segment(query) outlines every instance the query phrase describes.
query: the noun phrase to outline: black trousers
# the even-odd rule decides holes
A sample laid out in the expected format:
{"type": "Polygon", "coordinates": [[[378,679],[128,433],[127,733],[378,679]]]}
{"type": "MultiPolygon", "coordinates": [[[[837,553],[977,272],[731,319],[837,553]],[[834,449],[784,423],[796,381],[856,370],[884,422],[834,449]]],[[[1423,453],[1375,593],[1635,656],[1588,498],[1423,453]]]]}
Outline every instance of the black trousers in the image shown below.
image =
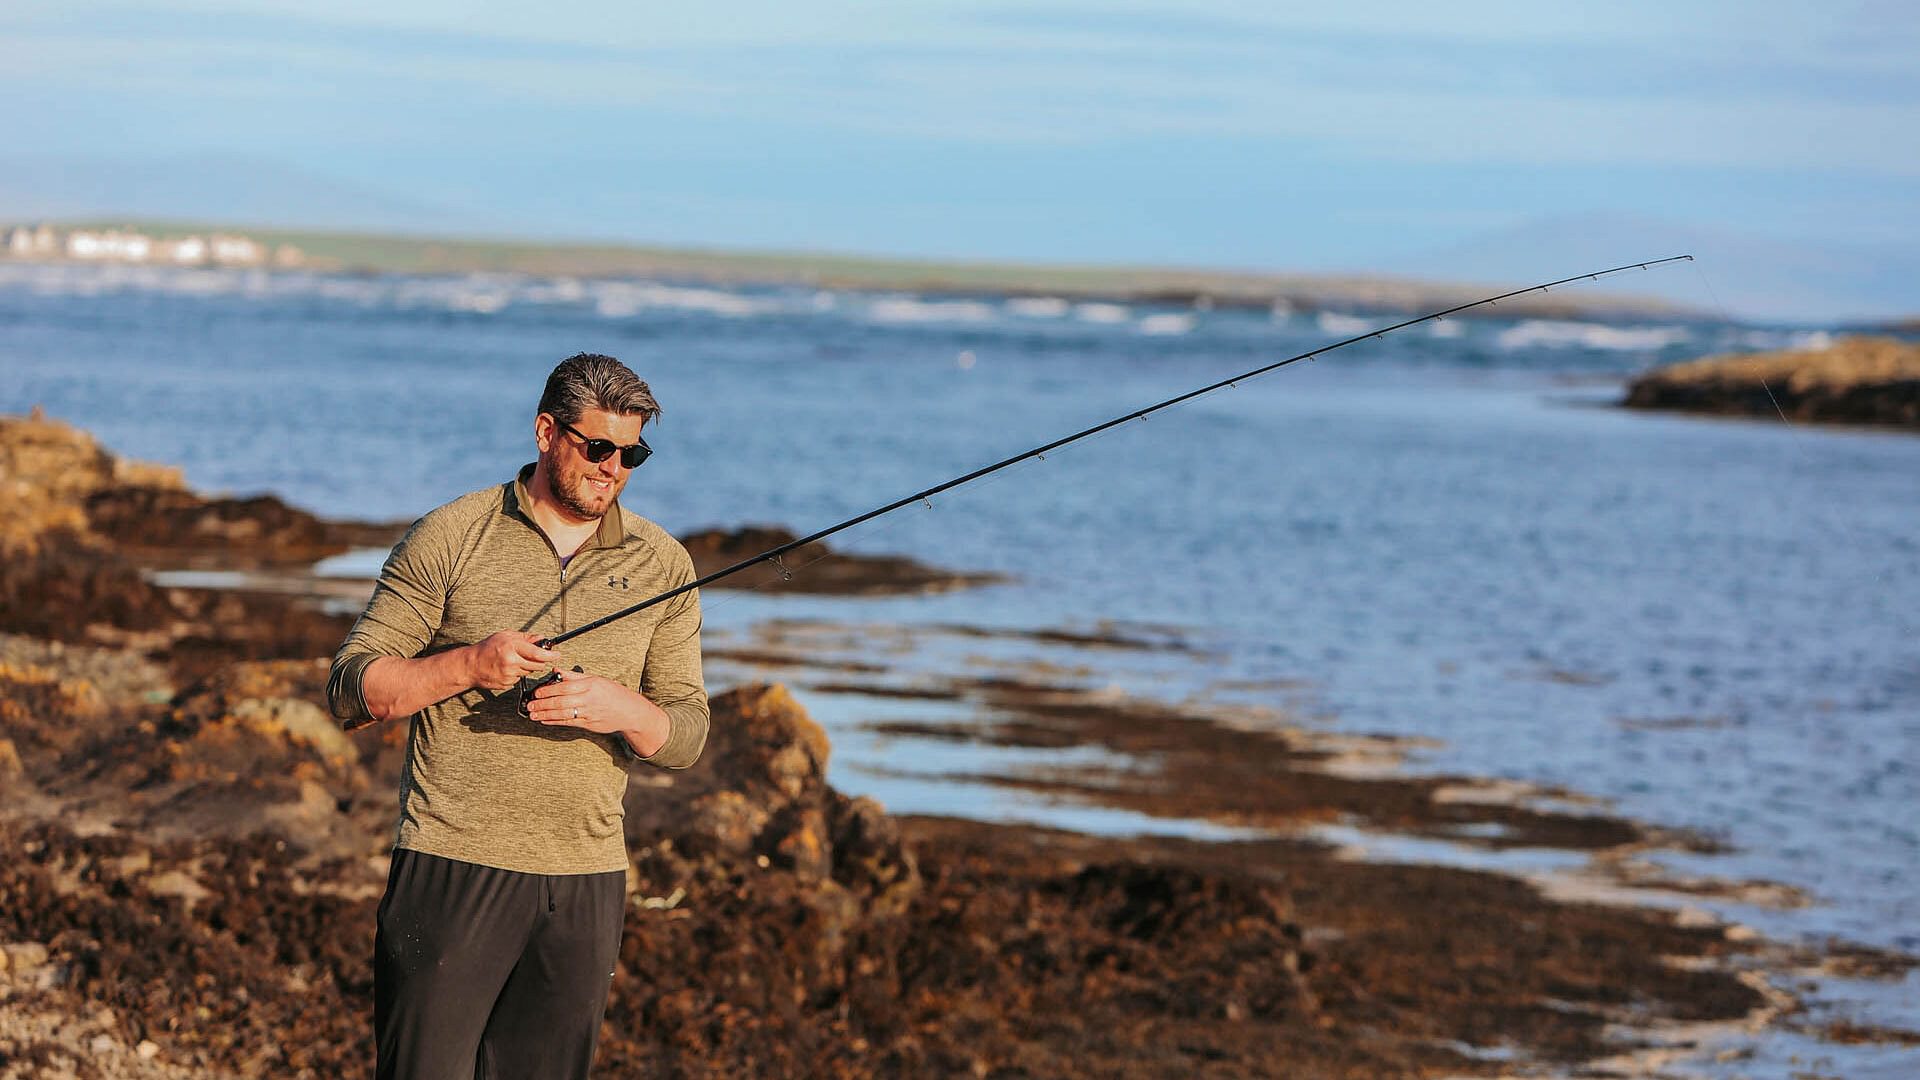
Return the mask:
{"type": "Polygon", "coordinates": [[[378,909],[375,949],[375,1024],[380,1080],[484,1080],[488,1078],[587,1078],[610,988],[623,924],[625,881],[623,872],[551,876],[517,873],[398,848],[394,852],[386,891],[378,909]]]}

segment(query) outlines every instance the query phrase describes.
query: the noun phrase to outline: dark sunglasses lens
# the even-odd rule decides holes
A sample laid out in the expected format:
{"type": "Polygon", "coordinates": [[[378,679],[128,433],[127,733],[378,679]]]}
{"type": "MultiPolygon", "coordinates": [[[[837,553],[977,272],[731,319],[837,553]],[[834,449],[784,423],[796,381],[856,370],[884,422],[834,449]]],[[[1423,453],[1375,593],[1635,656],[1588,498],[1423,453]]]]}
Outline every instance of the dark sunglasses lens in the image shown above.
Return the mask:
{"type": "Polygon", "coordinates": [[[632,469],[639,467],[651,454],[650,448],[643,442],[636,445],[621,448],[622,456],[622,464],[625,468],[632,469]]]}

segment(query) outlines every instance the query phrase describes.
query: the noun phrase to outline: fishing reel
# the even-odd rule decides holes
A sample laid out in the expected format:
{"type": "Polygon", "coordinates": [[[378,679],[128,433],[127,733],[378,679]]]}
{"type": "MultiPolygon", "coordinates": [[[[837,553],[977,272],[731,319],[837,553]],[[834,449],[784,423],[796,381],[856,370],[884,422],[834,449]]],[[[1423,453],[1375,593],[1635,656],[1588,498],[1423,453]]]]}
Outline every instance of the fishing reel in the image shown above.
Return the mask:
{"type": "MultiPolygon", "coordinates": [[[[524,676],[519,680],[516,690],[516,712],[520,717],[530,719],[530,705],[536,691],[541,688],[561,680],[562,672],[557,668],[539,677],[524,676]]],[[[537,643],[541,648],[550,648],[553,642],[544,640],[537,643]]],[[[576,673],[584,673],[583,668],[576,664],[571,670],[576,673]]]]}

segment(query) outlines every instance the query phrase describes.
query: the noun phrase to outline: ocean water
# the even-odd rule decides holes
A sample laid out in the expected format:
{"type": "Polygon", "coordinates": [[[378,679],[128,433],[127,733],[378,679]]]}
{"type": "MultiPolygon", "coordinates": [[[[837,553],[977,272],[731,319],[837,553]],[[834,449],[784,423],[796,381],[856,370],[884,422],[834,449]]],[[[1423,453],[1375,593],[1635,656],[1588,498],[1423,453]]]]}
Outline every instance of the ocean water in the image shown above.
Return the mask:
{"type": "MultiPolygon", "coordinates": [[[[1788,883],[1814,898],[1807,909],[1732,911],[1773,935],[1920,949],[1920,439],[1898,434],[1635,414],[1609,407],[1627,375],[1655,364],[1719,351],[1822,343],[1824,332],[1663,321],[1635,324],[1489,318],[1430,323],[1297,365],[1098,437],[847,534],[842,546],[1012,575],[1015,585],[907,600],[831,601],[713,594],[709,617],[722,633],[768,617],[1083,629],[1107,622],[1169,629],[1197,649],[1178,661],[1103,653],[1103,680],[1173,696],[1274,704],[1262,685],[1284,684],[1296,718],[1329,730],[1429,736],[1411,768],[1557,784],[1608,800],[1617,813],[1705,832],[1730,846],[1726,855],[1666,859],[1676,871],[1788,883]]],[[[1209,311],[1139,305],[497,276],[427,278],[0,265],[0,411],[41,405],[127,455],[180,464],[201,489],[273,493],[329,516],[408,518],[454,495],[498,482],[530,456],[532,408],[551,364],[576,350],[612,352],[648,378],[666,411],[624,502],[673,530],[768,521],[806,532],[1113,415],[1390,321],[1348,314],[1209,311]]],[[[1915,1026],[1911,978],[1907,1006],[1873,1010],[1915,1026]]]]}

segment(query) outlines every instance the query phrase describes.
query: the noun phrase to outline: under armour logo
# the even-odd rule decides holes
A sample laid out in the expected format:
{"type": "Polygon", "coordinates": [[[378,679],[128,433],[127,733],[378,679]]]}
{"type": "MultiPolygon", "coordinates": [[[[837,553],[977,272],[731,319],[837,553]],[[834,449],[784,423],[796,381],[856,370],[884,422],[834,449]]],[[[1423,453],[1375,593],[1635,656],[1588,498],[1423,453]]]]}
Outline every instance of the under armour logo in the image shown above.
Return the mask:
{"type": "Polygon", "coordinates": [[[613,588],[625,589],[629,588],[628,582],[628,578],[623,576],[618,578],[610,576],[608,580],[608,587],[613,588]]]}

